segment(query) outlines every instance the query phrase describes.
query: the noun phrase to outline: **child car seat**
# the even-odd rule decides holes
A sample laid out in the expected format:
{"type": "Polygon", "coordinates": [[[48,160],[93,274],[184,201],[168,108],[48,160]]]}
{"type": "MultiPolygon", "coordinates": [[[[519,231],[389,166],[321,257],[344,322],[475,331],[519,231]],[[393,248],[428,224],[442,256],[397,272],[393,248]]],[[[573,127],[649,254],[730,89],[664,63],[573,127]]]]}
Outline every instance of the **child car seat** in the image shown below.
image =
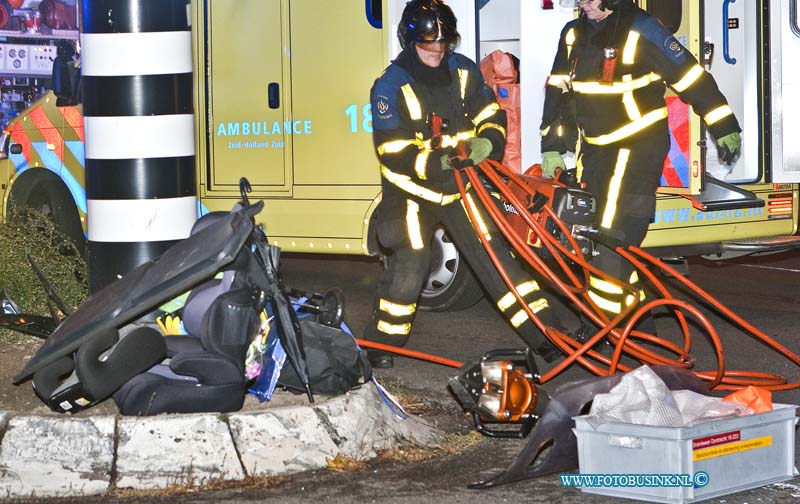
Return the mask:
{"type": "MultiPolygon", "coordinates": [[[[259,329],[258,305],[260,288],[253,284],[247,273],[253,254],[248,250],[242,250],[230,267],[223,272],[222,278],[209,280],[191,291],[182,310],[182,319],[187,336],[166,336],[166,359],[127,382],[112,396],[123,415],[150,415],[162,413],[223,412],[236,411],[242,407],[246,390],[246,382],[244,364],[247,345],[259,329]]],[[[196,233],[225,216],[228,212],[212,212],[199,219],[190,233],[196,233]]]]}

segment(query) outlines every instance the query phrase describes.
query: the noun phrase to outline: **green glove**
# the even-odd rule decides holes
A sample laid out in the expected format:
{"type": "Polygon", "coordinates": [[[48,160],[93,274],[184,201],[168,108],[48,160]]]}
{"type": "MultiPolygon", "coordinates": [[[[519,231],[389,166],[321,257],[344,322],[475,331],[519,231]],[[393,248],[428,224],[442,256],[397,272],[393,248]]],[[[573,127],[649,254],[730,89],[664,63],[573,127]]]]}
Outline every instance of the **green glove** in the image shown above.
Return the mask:
{"type": "Polygon", "coordinates": [[[565,170],[565,164],[560,153],[556,151],[548,151],[543,153],[543,159],[541,165],[542,174],[546,177],[554,178],[556,170],[557,169],[565,170]]]}
{"type": "Polygon", "coordinates": [[[445,171],[451,170],[453,169],[453,165],[451,163],[449,158],[449,154],[445,154],[441,156],[441,162],[442,170],[445,171]]]}
{"type": "Polygon", "coordinates": [[[469,150],[470,148],[469,157],[475,166],[477,166],[488,158],[493,150],[493,145],[489,139],[481,137],[476,137],[469,140],[469,150]]]}
{"type": "Polygon", "coordinates": [[[741,145],[741,137],[739,132],[735,132],[724,136],[717,140],[718,155],[721,162],[727,165],[731,165],[739,156],[741,145]]]}

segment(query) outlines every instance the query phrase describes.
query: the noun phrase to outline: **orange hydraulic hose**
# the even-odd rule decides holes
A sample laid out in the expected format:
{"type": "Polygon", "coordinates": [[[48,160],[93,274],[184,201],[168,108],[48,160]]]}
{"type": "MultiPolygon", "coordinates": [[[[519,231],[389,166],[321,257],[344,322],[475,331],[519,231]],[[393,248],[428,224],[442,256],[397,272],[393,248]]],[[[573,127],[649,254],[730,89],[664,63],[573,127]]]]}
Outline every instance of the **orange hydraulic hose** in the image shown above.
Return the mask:
{"type": "MultiPolygon", "coordinates": [[[[466,200],[466,190],[460,171],[465,174],[484,208],[512,247],[536,272],[559,289],[602,329],[586,342],[581,343],[554,328],[545,326],[527,306],[505,273],[489,243],[481,233],[476,233],[503,280],[531,319],[553,343],[566,354],[566,358],[541,378],[542,383],[547,382],[576,361],[595,374],[601,375],[630,370],[619,362],[624,352],[643,364],[668,364],[689,368],[695,364],[690,356],[691,336],[685,314],[691,315],[709,335],[717,362],[717,369],[713,371],[694,371],[697,376],[709,382],[710,387],[722,390],[738,389],[751,384],[774,390],[784,390],[800,387],[800,382],[787,383],[787,379],[775,374],[762,372],[727,370],[721,341],[714,327],[698,307],[688,302],[674,298],[666,287],[639,259],[645,261],[675,277],[701,299],[705,300],[746,331],[800,366],[800,357],[742,319],[699,287],[656,258],[635,246],[617,247],[616,251],[642,273],[662,298],[640,305],[637,288],[610,277],[586,261],[569,229],[547,205],[542,211],[564,234],[571,250],[543,228],[509,187],[513,184],[532,197],[536,192],[526,185],[522,176],[490,159],[479,166],[482,173],[514,208],[543,246],[555,259],[561,271],[556,274],[514,231],[487,191],[474,168],[459,169],[454,173],[462,198],[466,200]],[[633,296],[634,301],[611,321],[587,298],[587,279],[590,273],[600,277],[633,296]],[[659,305],[669,307],[677,318],[684,340],[681,347],[656,336],[633,330],[637,321],[659,305]],[[611,360],[590,349],[606,337],[616,347],[611,360]],[[642,340],[676,355],[672,360],[633,341],[642,340]],[[579,280],[567,263],[571,262],[584,270],[584,281],[579,280]]],[[[469,205],[464,205],[472,222],[476,222],[474,211],[469,205]]]]}
{"type": "MultiPolygon", "coordinates": [[[[743,319],[704,290],[678,273],[666,264],[638,247],[630,246],[629,250],[654,265],[669,273],[698,296],[708,302],[733,322],[750,334],[760,340],[768,346],[796,364],[800,367],[800,356],[790,350],[743,319]]],[[[774,390],[788,390],[800,387],[800,382],[787,383],[786,379],[779,375],[764,372],[748,371],[729,371],[728,376],[739,376],[748,377],[749,380],[732,379],[725,382],[736,385],[720,387],[725,390],[737,389],[751,384],[774,390]]],[[[707,373],[696,373],[702,377],[707,379],[707,373]]]]}
{"type": "Polygon", "coordinates": [[[390,345],[386,345],[371,341],[360,339],[356,339],[356,343],[360,346],[381,350],[409,357],[423,360],[451,367],[458,368],[462,367],[464,363],[457,361],[433,355],[407,349],[390,345]]]}
{"type": "MultiPolygon", "coordinates": [[[[638,289],[599,270],[585,259],[572,232],[547,205],[540,212],[556,225],[566,239],[569,248],[543,227],[510,187],[515,186],[531,197],[536,195],[535,190],[527,185],[523,176],[492,160],[487,160],[477,167],[516,211],[541,244],[555,260],[560,270],[555,272],[513,229],[484,186],[475,168],[470,167],[454,171],[454,177],[464,203],[468,187],[472,187],[483,208],[512,247],[542,278],[556,287],[601,329],[585,342],[579,342],[555,328],[546,326],[525,302],[499,261],[489,239],[476,229],[476,234],[501,278],[530,319],[566,357],[540,378],[540,383],[546,383],[576,362],[598,376],[630,371],[631,368],[620,363],[623,352],[643,364],[667,364],[690,369],[695,365],[690,353],[692,339],[686,314],[691,315],[708,334],[717,360],[717,370],[693,372],[708,383],[711,389],[734,390],[753,385],[776,391],[800,388],[800,381],[789,383],[785,377],[772,373],[726,369],[723,345],[715,328],[697,306],[674,297],[645,263],[664,271],[683,284],[697,297],[707,302],[736,325],[799,366],[800,357],[744,320],[701,288],[658,259],[635,246],[618,246],[614,250],[640,272],[661,297],[641,304],[638,289]],[[591,275],[599,277],[632,296],[633,301],[611,320],[588,297],[588,280],[591,275]],[[656,307],[668,307],[676,317],[684,342],[680,346],[662,338],[633,329],[639,320],[656,307]],[[612,357],[607,357],[592,349],[606,338],[615,347],[612,357]],[[636,340],[644,341],[676,356],[670,358],[639,344],[636,340]],[[582,280],[573,270],[570,263],[583,269],[582,280]],[[470,184],[465,186],[462,173],[466,176],[470,184]]],[[[359,345],[457,368],[462,367],[462,362],[389,345],[357,339],[359,345]]],[[[465,202],[464,207],[472,223],[478,222],[475,208],[465,202]]]]}
{"type": "MultiPolygon", "coordinates": [[[[613,320],[614,324],[608,324],[603,315],[585,305],[550,269],[539,256],[532,251],[512,230],[498,209],[492,202],[488,193],[479,182],[473,169],[469,168],[465,170],[473,186],[478,188],[477,195],[502,233],[522,257],[545,278],[557,286],[579,307],[600,326],[614,327],[626,317],[629,312],[635,308],[633,304],[629,306],[613,320]]],[[[575,353],[576,358],[568,357],[568,364],[564,364],[564,368],[575,359],[589,370],[597,374],[613,374],[612,370],[605,370],[586,360],[583,356],[592,345],[582,345],[575,353]]],[[[552,254],[553,248],[547,244],[556,240],[528,215],[526,221],[530,227],[537,232],[537,236],[548,248],[552,254]]],[[[502,183],[497,188],[509,199],[522,216],[527,214],[516,197],[507,190],[502,183]]],[[[578,251],[578,255],[573,257],[582,267],[607,278],[611,283],[615,280],[585,262],[578,251]]],[[[553,327],[543,331],[560,349],[565,350],[564,343],[558,344],[559,339],[568,338],[566,335],[556,336],[553,327]]],[[[536,323],[537,327],[543,325],[536,315],[526,310],[527,315],[536,323]]],[[[620,284],[621,289],[627,288],[630,295],[639,294],[637,290],[626,284],[620,284]]],[[[514,285],[507,281],[507,285],[517,298],[521,299],[514,285]]],[[[492,180],[492,173],[488,171],[487,176],[492,180]]],[[[589,355],[595,360],[599,360],[596,355],[589,355]]],[[[495,262],[495,266],[501,271],[501,266],[495,262]]],[[[587,287],[583,286],[580,291],[585,291],[587,287]]],[[[457,183],[460,175],[456,173],[457,183]]],[[[525,308],[525,303],[520,303],[525,308]]],[[[459,187],[463,189],[463,183],[459,187]]]]}

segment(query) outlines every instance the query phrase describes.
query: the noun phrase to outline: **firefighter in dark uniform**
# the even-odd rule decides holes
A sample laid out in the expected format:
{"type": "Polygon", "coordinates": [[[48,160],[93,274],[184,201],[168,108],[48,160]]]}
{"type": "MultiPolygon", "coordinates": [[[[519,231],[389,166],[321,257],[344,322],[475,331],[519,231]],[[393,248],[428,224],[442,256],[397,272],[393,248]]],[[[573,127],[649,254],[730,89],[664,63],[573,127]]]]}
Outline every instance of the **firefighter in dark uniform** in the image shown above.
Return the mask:
{"type": "MultiPolygon", "coordinates": [[[[442,0],[411,0],[405,7],[398,30],[402,51],[375,82],[371,92],[373,119],[373,138],[382,176],[382,199],[377,210],[377,237],[387,257],[386,266],[379,281],[373,316],[365,333],[365,339],[401,347],[407,342],[423,285],[429,271],[431,239],[438,225],[444,227],[498,308],[535,352],[552,361],[559,353],[527,316],[498,274],[481,245],[477,233],[483,233],[492,243],[515,286],[530,308],[545,324],[559,326],[539,283],[523,270],[510,253],[509,247],[484,210],[479,211],[477,222],[471,223],[466,212],[466,204],[479,209],[477,197],[469,193],[466,202],[460,198],[449,155],[460,141],[466,146],[471,160],[476,166],[488,158],[499,160],[503,157],[506,133],[506,117],[473,61],[454,51],[460,40],[453,11],[442,0]]],[[[373,350],[368,353],[374,367],[392,367],[391,354],[373,350]]]]}
{"type": "MultiPolygon", "coordinates": [[[[565,168],[561,155],[567,151],[576,151],[578,177],[597,198],[599,226],[605,233],[626,244],[640,245],[654,213],[661,170],[670,145],[665,94],[667,85],[700,116],[717,142],[718,152],[723,162],[732,163],[740,151],[740,126],[713,78],[658,20],[637,7],[632,0],[581,0],[577,3],[581,11],[579,18],[568,23],[562,31],[558,49],[547,84],[541,129],[543,158],[542,171],[552,177],[557,168],[565,168]]],[[[598,307],[612,318],[634,300],[617,286],[592,275],[589,294],[598,307]]],[[[633,266],[608,248],[599,245],[599,254],[593,262],[599,269],[619,280],[635,285],[639,280],[633,266]]]]}

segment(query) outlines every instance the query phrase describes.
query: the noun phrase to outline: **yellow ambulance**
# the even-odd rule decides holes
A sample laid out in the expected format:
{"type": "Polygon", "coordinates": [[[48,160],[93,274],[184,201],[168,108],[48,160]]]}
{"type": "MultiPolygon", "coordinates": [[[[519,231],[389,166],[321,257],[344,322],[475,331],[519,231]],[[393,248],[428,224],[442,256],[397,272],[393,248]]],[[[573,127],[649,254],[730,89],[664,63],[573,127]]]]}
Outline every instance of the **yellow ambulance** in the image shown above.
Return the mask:
{"type": "MultiPolygon", "coordinates": [[[[197,162],[197,193],[200,211],[227,210],[240,198],[239,179],[246,176],[254,188],[250,198],[267,200],[262,216],[269,238],[285,251],[330,254],[378,254],[371,232],[371,216],[380,198],[380,177],[372,146],[369,90],[374,80],[400,49],[394,34],[405,0],[192,0],[197,162]]],[[[664,256],[708,255],[713,256],[781,250],[796,244],[800,143],[790,141],[800,129],[800,115],[781,112],[800,109],[797,88],[799,70],[790,57],[800,46],[794,1],[640,0],[640,5],[661,19],[714,75],[744,128],[742,158],[731,168],[718,166],[715,150],[698,117],[675,97],[669,102],[673,147],[664,167],[657,208],[644,245],[664,256]]],[[[46,211],[75,241],[83,241],[86,219],[83,130],[80,105],[56,106],[56,96],[50,91],[6,125],[0,143],[0,192],[4,219],[11,204],[32,206],[46,211]]],[[[555,0],[449,0],[458,17],[462,43],[458,50],[477,60],[496,50],[511,52],[520,59],[522,168],[539,161],[538,130],[544,81],[551,65],[560,29],[575,11],[555,0]]],[[[431,309],[459,309],[473,304],[481,295],[469,271],[443,231],[436,235],[434,260],[421,303],[431,309]]]]}

